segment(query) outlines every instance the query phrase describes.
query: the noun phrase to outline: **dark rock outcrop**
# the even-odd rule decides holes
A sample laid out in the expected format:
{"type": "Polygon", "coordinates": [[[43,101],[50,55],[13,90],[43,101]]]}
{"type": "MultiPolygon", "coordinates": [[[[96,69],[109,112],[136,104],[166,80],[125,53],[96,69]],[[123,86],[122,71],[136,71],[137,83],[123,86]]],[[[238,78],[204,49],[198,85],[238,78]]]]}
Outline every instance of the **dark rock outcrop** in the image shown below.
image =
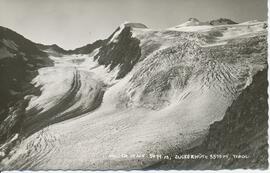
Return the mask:
{"type": "Polygon", "coordinates": [[[212,20],[208,23],[211,25],[222,25],[235,24],[239,24],[229,19],[223,18],[219,18],[221,19],[212,20]]]}
{"type": "Polygon", "coordinates": [[[120,26],[107,40],[107,43],[103,46],[101,47],[99,52],[95,55],[94,59],[97,60],[100,65],[102,65],[109,66],[111,71],[112,70],[117,66],[121,67],[120,68],[120,72],[119,70],[117,77],[119,79],[124,77],[127,73],[131,71],[134,66],[138,61],[141,55],[140,42],[138,39],[132,37],[132,33],[131,31],[132,27],[128,26],[125,26],[120,32],[118,36],[117,37],[117,42],[111,41],[111,40],[116,33],[120,30],[120,26]]]}

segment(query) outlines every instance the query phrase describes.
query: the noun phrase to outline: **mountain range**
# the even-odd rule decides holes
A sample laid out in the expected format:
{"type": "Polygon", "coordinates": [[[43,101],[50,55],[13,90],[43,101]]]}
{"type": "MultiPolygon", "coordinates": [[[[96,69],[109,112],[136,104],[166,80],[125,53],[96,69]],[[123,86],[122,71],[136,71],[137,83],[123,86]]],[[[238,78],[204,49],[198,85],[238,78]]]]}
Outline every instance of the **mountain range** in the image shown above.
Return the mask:
{"type": "Polygon", "coordinates": [[[145,169],[234,169],[239,168],[264,169],[268,168],[268,141],[267,66],[267,23],[258,21],[239,23],[224,18],[203,22],[191,17],[187,22],[173,27],[161,30],[150,29],[145,24],[123,22],[108,38],[71,50],[66,50],[55,44],[47,45],[32,42],[21,35],[5,27],[0,27],[0,170],[70,170],[145,169]],[[175,155],[195,155],[200,153],[203,157],[199,159],[177,159],[175,155]],[[223,158],[215,159],[204,158],[211,155],[223,158]]]}

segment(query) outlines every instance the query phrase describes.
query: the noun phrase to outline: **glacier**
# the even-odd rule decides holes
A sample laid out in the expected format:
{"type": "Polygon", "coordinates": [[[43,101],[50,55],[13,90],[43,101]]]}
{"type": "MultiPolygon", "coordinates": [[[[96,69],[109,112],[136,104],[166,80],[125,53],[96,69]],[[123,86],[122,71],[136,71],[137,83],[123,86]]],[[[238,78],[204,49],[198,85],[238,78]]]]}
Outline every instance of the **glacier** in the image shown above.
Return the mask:
{"type": "Polygon", "coordinates": [[[51,49],[47,50],[50,59],[54,62],[54,66],[40,68],[37,75],[31,82],[35,87],[40,88],[41,94],[37,95],[31,94],[24,97],[30,102],[26,108],[22,133],[17,142],[1,161],[0,166],[4,170],[70,170],[144,169],[161,161],[149,156],[154,155],[169,155],[182,151],[186,151],[202,144],[209,133],[210,125],[223,119],[227,110],[238,97],[253,81],[253,77],[259,72],[267,69],[267,26],[265,22],[254,21],[237,24],[227,24],[213,25],[193,19],[183,24],[163,30],[151,29],[142,24],[124,23],[107,39],[90,53],[80,54],[69,52],[57,54],[51,49]],[[138,154],[143,157],[130,157],[138,154]]]}

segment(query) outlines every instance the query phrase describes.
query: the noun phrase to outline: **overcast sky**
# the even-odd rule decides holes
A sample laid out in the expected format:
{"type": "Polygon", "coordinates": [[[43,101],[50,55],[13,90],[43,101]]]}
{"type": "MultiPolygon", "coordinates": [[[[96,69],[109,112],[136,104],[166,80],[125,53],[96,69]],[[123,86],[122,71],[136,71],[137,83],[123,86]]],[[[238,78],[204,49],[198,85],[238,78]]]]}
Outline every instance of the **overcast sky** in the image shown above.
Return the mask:
{"type": "Polygon", "coordinates": [[[66,49],[72,49],[92,42],[98,39],[102,39],[108,36],[122,23],[126,21],[139,22],[144,24],[151,28],[161,29],[166,28],[180,24],[184,22],[191,17],[195,17],[202,21],[223,17],[232,19],[237,22],[241,22],[249,20],[267,20],[267,0],[0,0],[0,25],[10,28],[23,35],[30,40],[46,44],[57,44],[66,49]]]}

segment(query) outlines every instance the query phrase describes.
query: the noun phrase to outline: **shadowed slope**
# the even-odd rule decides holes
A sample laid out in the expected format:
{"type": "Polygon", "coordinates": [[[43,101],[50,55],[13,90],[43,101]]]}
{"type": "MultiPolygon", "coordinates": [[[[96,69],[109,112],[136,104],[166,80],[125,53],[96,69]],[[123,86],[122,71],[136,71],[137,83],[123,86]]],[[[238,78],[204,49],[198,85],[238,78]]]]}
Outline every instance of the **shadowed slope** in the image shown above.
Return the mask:
{"type": "Polygon", "coordinates": [[[0,144],[5,142],[8,139],[21,130],[21,124],[23,120],[24,110],[27,105],[28,101],[23,99],[25,95],[32,94],[38,94],[39,90],[30,83],[33,78],[38,74],[37,70],[42,67],[49,66],[53,65],[53,61],[48,58],[48,55],[37,48],[35,43],[34,43],[15,32],[7,28],[0,27],[0,91],[0,144]]]}

